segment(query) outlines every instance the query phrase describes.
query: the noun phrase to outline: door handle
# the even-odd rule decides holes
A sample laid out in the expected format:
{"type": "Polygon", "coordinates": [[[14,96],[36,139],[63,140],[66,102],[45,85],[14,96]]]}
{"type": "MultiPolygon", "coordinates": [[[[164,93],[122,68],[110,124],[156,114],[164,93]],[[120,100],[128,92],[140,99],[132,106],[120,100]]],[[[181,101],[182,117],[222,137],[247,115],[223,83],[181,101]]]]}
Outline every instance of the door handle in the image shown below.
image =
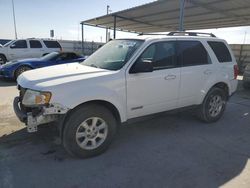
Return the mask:
{"type": "Polygon", "coordinates": [[[172,80],[176,78],[176,75],[168,75],[163,78],[166,80],[172,80]]]}
{"type": "Polygon", "coordinates": [[[208,69],[204,71],[204,74],[209,75],[213,74],[212,73],[212,71],[208,69]]]}

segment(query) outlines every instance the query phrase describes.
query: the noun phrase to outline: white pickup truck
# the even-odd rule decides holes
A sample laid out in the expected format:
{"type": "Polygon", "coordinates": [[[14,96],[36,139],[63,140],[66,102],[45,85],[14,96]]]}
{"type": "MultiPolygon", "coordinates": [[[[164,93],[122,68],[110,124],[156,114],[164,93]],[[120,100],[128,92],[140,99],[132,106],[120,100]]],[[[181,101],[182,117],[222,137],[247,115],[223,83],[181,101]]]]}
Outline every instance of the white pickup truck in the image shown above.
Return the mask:
{"type": "Polygon", "coordinates": [[[142,36],[134,39],[121,39],[110,41],[82,63],[67,64],[32,70],[24,73],[18,77],[18,87],[21,95],[14,99],[14,110],[21,121],[26,123],[29,132],[37,131],[38,125],[56,121],[60,129],[63,145],[70,154],[84,158],[100,154],[108,148],[119,124],[126,122],[131,119],[171,110],[193,106],[197,112],[198,117],[205,122],[215,122],[222,116],[229,98],[236,90],[238,68],[234,57],[227,43],[223,40],[210,36],[181,36],[179,32],[169,34],[169,36],[153,37],[142,36]]]}

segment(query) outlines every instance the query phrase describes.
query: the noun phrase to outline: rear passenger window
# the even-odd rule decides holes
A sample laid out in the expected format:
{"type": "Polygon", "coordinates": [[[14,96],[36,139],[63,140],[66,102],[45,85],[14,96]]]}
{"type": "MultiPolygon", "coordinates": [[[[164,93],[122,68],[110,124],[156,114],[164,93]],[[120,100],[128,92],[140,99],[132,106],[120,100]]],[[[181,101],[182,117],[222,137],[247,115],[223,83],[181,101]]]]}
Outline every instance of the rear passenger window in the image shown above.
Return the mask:
{"type": "Polygon", "coordinates": [[[61,48],[60,44],[56,41],[44,41],[44,45],[45,44],[47,48],[61,48]]]}
{"type": "Polygon", "coordinates": [[[202,65],[211,63],[210,58],[206,50],[200,41],[178,41],[177,44],[177,54],[178,60],[182,66],[189,66],[202,65]]]}
{"type": "Polygon", "coordinates": [[[42,46],[40,42],[41,41],[35,40],[31,40],[30,42],[29,40],[30,46],[30,48],[42,48],[42,46]]]}
{"type": "Polygon", "coordinates": [[[227,47],[223,42],[213,41],[208,41],[209,46],[211,47],[217,58],[220,63],[229,62],[233,61],[232,60],[231,54],[230,53],[227,47]]]}

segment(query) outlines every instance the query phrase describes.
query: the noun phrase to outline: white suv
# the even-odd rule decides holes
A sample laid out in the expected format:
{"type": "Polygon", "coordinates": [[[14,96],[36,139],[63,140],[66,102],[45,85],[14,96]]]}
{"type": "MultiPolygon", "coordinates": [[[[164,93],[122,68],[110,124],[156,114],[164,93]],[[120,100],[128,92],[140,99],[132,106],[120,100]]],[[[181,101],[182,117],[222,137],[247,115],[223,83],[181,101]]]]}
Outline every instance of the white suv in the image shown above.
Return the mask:
{"type": "Polygon", "coordinates": [[[21,121],[26,123],[29,132],[37,131],[37,125],[55,121],[59,127],[63,144],[68,152],[79,157],[88,157],[100,154],[106,150],[115,134],[118,125],[132,119],[148,115],[191,106],[196,110],[199,118],[206,122],[215,122],[222,116],[225,109],[227,100],[236,91],[237,83],[236,79],[238,71],[236,62],[232,52],[225,41],[215,37],[201,36],[190,32],[187,36],[182,36],[177,32],[163,37],[139,37],[135,39],[122,39],[110,41],[87,59],[81,63],[59,65],[26,72],[18,77],[18,86],[20,90],[20,96],[15,98],[14,103],[15,112],[21,121]]]}
{"type": "Polygon", "coordinates": [[[0,46],[0,64],[3,64],[9,61],[20,59],[29,58],[33,58],[40,57],[52,52],[56,51],[58,52],[62,50],[62,48],[60,44],[56,41],[52,40],[48,40],[31,38],[29,39],[20,39],[11,41],[7,43],[3,46],[0,46]]]}

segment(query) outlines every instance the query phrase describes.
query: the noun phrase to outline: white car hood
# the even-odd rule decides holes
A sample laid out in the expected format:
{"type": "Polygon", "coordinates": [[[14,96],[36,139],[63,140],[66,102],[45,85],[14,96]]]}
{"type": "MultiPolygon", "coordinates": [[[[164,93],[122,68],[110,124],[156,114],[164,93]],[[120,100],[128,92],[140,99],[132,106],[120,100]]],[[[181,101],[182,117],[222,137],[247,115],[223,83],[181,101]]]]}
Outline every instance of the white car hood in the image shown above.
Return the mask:
{"type": "Polygon", "coordinates": [[[52,87],[64,84],[92,78],[102,76],[113,73],[113,71],[110,71],[82,65],[78,63],[73,63],[69,64],[65,64],[41,68],[25,72],[18,77],[17,83],[24,88],[27,88],[35,90],[40,90],[42,91],[52,87]]]}

